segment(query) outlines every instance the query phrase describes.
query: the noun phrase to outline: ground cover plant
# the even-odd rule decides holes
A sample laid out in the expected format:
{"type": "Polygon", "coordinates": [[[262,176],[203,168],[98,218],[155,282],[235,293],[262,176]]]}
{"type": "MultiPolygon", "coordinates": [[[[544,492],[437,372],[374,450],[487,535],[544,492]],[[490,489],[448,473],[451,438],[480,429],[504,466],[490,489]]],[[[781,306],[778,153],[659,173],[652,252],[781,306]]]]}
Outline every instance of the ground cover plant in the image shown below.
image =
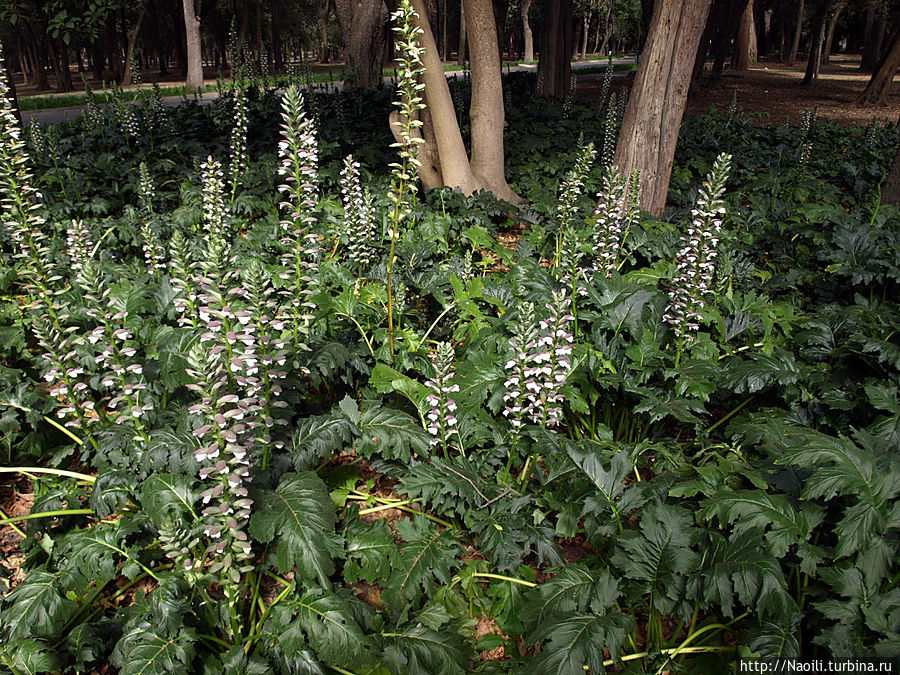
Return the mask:
{"type": "MultiPolygon", "coordinates": [[[[509,179],[529,205],[516,211],[487,194],[417,193],[410,128],[396,147],[386,122],[394,98],[411,110],[419,103],[412,81],[400,79],[400,93],[329,95],[236,82],[212,105],[163,109],[154,98],[91,104],[77,123],[20,130],[4,103],[0,160],[2,203],[0,417],[3,488],[33,495],[29,514],[0,514],[1,525],[17,528],[24,557],[0,606],[0,663],[11,672],[82,672],[110,665],[121,673],[469,673],[729,672],[738,656],[895,655],[900,651],[899,527],[900,351],[897,292],[900,269],[897,210],[879,203],[879,187],[898,141],[895,127],[839,128],[810,116],[801,124],[759,130],[737,111],[711,111],[684,124],[666,220],[640,218],[629,183],[608,166],[623,96],[606,93],[600,110],[534,99],[535,76],[515,72],[506,79],[509,179]]],[[[467,81],[459,79],[452,91],[466,133],[467,81]]]]}

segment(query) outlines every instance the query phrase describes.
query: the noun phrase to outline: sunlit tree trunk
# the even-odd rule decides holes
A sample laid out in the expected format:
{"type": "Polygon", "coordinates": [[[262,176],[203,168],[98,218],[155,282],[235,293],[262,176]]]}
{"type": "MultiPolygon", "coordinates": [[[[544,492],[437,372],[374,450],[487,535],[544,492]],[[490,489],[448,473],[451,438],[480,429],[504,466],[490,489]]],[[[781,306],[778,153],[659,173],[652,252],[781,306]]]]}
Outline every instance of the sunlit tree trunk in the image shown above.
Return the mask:
{"type": "Polygon", "coordinates": [[[186,49],[187,71],[185,85],[188,90],[195,90],[201,88],[203,83],[202,50],[200,32],[200,21],[199,16],[200,10],[199,3],[194,0],[183,0],[184,19],[186,38],[186,49]]]}
{"type": "Polygon", "coordinates": [[[520,13],[523,25],[524,47],[524,54],[523,61],[530,62],[534,60],[534,40],[528,14],[533,0],[522,0],[520,7],[520,13]]]}
{"type": "Polygon", "coordinates": [[[745,71],[749,69],[750,65],[756,61],[756,27],[754,17],[754,1],[750,0],[747,4],[741,17],[737,33],[737,38],[735,42],[732,70],[745,71]]]}

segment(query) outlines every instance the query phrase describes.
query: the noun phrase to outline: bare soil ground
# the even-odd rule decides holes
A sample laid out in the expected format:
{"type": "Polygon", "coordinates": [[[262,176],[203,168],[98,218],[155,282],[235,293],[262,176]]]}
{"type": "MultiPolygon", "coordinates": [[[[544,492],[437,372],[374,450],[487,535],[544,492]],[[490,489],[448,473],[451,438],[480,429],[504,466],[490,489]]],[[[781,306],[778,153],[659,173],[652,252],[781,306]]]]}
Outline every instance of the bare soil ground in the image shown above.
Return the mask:
{"type": "MultiPolygon", "coordinates": [[[[801,86],[805,68],[805,60],[790,67],[775,61],[762,61],[743,72],[726,70],[717,87],[709,86],[705,80],[689,98],[686,115],[703,113],[712,105],[724,110],[729,109],[735,94],[738,109],[755,117],[758,125],[765,126],[789,123],[797,125],[803,112],[818,107],[819,116],[847,126],[868,125],[875,117],[883,122],[896,123],[900,117],[900,93],[895,82],[889,95],[890,105],[874,107],[857,106],[854,102],[870,78],[870,74],[859,71],[859,55],[835,55],[821,70],[819,80],[811,87],[801,86]]],[[[591,75],[579,79],[578,97],[588,99],[598,97],[603,75],[591,75]]]]}
{"type": "Polygon", "coordinates": [[[704,113],[712,104],[721,109],[728,109],[736,91],[738,109],[758,116],[758,124],[771,125],[786,123],[797,124],[803,111],[818,108],[819,117],[850,126],[869,124],[875,118],[895,124],[900,116],[900,92],[894,90],[888,106],[878,107],[857,106],[854,102],[870,78],[870,74],[859,71],[859,57],[854,55],[835,55],[829,64],[823,65],[818,81],[811,87],[801,86],[806,62],[799,62],[792,67],[775,62],[762,61],[746,72],[726,71],[718,88],[702,87],[689,99],[687,114],[704,113]]]}

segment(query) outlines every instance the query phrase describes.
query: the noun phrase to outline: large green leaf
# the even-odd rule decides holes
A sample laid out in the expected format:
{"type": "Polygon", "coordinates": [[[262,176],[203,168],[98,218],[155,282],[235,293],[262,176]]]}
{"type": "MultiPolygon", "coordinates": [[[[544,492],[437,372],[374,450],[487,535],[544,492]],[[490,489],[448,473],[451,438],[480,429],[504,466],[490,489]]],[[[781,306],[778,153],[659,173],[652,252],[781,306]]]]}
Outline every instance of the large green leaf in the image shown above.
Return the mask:
{"type": "Polygon", "coordinates": [[[392,459],[409,463],[413,457],[428,457],[430,446],[430,437],[417,420],[402,412],[379,406],[374,406],[363,411],[358,425],[360,437],[358,449],[360,453],[366,456],[376,455],[386,459],[392,459]]]}
{"type": "Polygon", "coordinates": [[[450,583],[452,570],[459,567],[460,546],[452,530],[448,529],[441,530],[422,516],[414,516],[414,518],[398,521],[395,526],[404,543],[400,546],[400,565],[392,571],[386,582],[385,599],[389,606],[399,611],[406,602],[414,602],[424,594],[430,597],[437,585],[450,583]]]}
{"type": "Polygon", "coordinates": [[[384,662],[395,675],[405,675],[415,673],[427,673],[431,675],[462,675],[468,671],[468,662],[472,654],[464,649],[462,639],[452,631],[444,630],[439,632],[421,623],[416,623],[391,634],[385,639],[384,662]]]}
{"type": "Polygon", "coordinates": [[[41,570],[34,570],[5,598],[0,619],[4,640],[14,641],[25,638],[40,637],[57,637],[61,628],[71,617],[77,609],[76,603],[63,596],[57,575],[41,570]]]}
{"type": "Polygon", "coordinates": [[[297,655],[309,646],[322,661],[336,665],[360,666],[372,662],[371,641],[362,631],[346,602],[340,597],[322,589],[317,589],[279,605],[279,612],[275,620],[282,625],[278,630],[278,641],[284,653],[297,655]]]}
{"type": "Polygon", "coordinates": [[[250,520],[249,533],[263,543],[275,542],[275,561],[280,572],[285,573],[296,566],[300,578],[316,579],[324,586],[328,587],[328,578],[334,571],[332,557],[341,554],[341,541],[334,531],[336,520],[335,508],[323,481],[313,472],[284,474],[275,492],[267,490],[254,492],[254,512],[250,520]]]}
{"type": "Polygon", "coordinates": [[[350,515],[345,518],[344,536],[346,540],[346,559],[343,569],[344,580],[351,583],[363,580],[369,583],[375,583],[387,578],[392,568],[396,566],[399,548],[386,521],[382,519],[367,523],[355,515],[350,515]]]}
{"type": "Polygon", "coordinates": [[[195,507],[198,498],[195,486],[196,481],[191,477],[180,474],[155,474],[142,483],[140,494],[142,506],[153,521],[158,524],[174,519],[176,522],[184,518],[189,518],[196,520],[198,516],[195,507]]]}
{"type": "Polygon", "coordinates": [[[170,637],[161,636],[150,623],[143,622],[127,631],[118,641],[111,656],[111,662],[119,668],[120,675],[170,675],[174,673],[184,673],[193,671],[192,662],[195,652],[196,633],[190,627],[183,627],[170,637]]]}
{"type": "Polygon", "coordinates": [[[322,460],[341,450],[350,443],[353,437],[354,429],[353,422],[344,417],[337,410],[330,413],[309,417],[299,423],[293,435],[291,452],[291,456],[294,467],[300,471],[311,470],[322,460]]]}
{"type": "Polygon", "coordinates": [[[538,675],[583,675],[588,670],[592,673],[604,673],[605,650],[613,660],[620,656],[622,647],[634,626],[633,617],[615,610],[608,614],[602,615],[593,614],[565,616],[551,624],[547,624],[530,638],[541,645],[541,652],[529,666],[528,672],[538,675]]]}

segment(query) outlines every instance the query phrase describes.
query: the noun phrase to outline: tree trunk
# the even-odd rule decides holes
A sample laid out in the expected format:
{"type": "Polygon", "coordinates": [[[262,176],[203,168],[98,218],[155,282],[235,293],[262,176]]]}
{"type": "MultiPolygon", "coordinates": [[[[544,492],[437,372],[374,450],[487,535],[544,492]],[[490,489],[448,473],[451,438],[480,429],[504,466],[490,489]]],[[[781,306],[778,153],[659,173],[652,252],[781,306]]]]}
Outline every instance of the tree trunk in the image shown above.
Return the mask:
{"type": "Polygon", "coordinates": [[[185,86],[189,90],[196,90],[203,86],[203,74],[200,30],[199,7],[195,8],[195,0],[183,0],[184,23],[186,36],[186,50],[187,70],[185,86]]]}
{"type": "Polygon", "coordinates": [[[530,62],[534,60],[534,40],[528,14],[533,0],[522,0],[520,6],[520,13],[523,27],[524,45],[524,52],[523,61],[530,62]]]}
{"type": "Polygon", "coordinates": [[[640,177],[640,206],[654,216],[658,216],[664,210],[673,163],[676,144],[685,108],[694,60],[712,0],[658,0],[651,20],[644,54],[640,62],[621,128],[614,163],[625,176],[636,170],[640,177]]]}
{"type": "Polygon", "coordinates": [[[885,105],[887,92],[890,85],[900,65],[900,31],[897,31],[892,42],[891,48],[882,58],[864,90],[856,100],[857,104],[866,106],[885,105]]]}
{"type": "Polygon", "coordinates": [[[460,0],[460,17],[459,44],[457,60],[459,66],[464,66],[466,62],[467,32],[465,14],[462,8],[462,0],[460,0]]]}
{"type": "Polygon", "coordinates": [[[584,60],[586,59],[590,22],[590,13],[587,11],[583,20],[583,26],[581,39],[580,60],[584,60]]]}
{"type": "Polygon", "coordinates": [[[732,69],[738,71],[745,71],[749,70],[750,65],[756,61],[755,38],[756,29],[754,17],[754,1],[750,0],[747,4],[741,17],[737,33],[737,39],[735,43],[734,50],[732,69]]]}
{"type": "Polygon", "coordinates": [[[521,199],[508,186],[505,176],[504,130],[505,120],[501,62],[494,16],[491,0],[464,0],[463,5],[469,30],[470,58],[472,69],[472,95],[470,107],[471,141],[471,168],[474,175],[499,198],[514,203],[520,203],[521,199]]]}
{"type": "Polygon", "coordinates": [[[711,87],[717,86],[721,78],[726,60],[733,50],[733,44],[736,40],[741,17],[749,0],[730,0],[717,7],[721,13],[717,22],[718,29],[714,34],[713,42],[714,48],[714,60],[709,81],[711,87]]]}
{"type": "Polygon", "coordinates": [[[797,55],[799,48],[804,12],[804,0],[799,0],[795,30],[792,44],[787,63],[788,66],[793,66],[797,58],[797,55]]]}
{"type": "Polygon", "coordinates": [[[561,98],[568,96],[571,82],[571,57],[573,49],[572,20],[572,0],[545,0],[541,36],[541,50],[539,56],[538,71],[543,83],[543,95],[561,98]]]}
{"type": "Polygon", "coordinates": [[[811,16],[811,27],[809,52],[806,71],[802,83],[803,86],[811,87],[818,78],[820,67],[822,51],[825,39],[825,35],[827,20],[828,2],[823,2],[811,16]]]}
{"type": "Polygon", "coordinates": [[[328,30],[328,26],[331,8],[331,0],[324,0],[320,17],[321,24],[319,61],[322,63],[330,63],[329,53],[328,30]]]}
{"type": "Polygon", "coordinates": [[[893,161],[892,167],[881,192],[881,203],[890,204],[900,207],[900,147],[899,145],[893,161]]]}
{"type": "Polygon", "coordinates": [[[142,2],[139,6],[137,20],[134,27],[128,36],[124,71],[121,84],[126,87],[131,84],[133,79],[132,66],[132,56],[140,29],[144,18],[146,7],[146,2],[142,2]]]}
{"type": "Polygon", "coordinates": [[[834,8],[828,24],[824,46],[822,52],[821,62],[825,65],[829,63],[833,44],[833,40],[837,23],[842,12],[848,4],[848,0],[840,0],[834,8]]]}
{"type": "Polygon", "coordinates": [[[869,3],[867,10],[863,48],[860,65],[860,70],[871,73],[875,70],[881,55],[882,44],[886,27],[886,20],[878,13],[878,3],[874,0],[869,3]]]}
{"type": "Polygon", "coordinates": [[[369,0],[360,3],[353,0],[336,0],[335,4],[344,39],[345,59],[345,89],[370,90],[382,84],[382,70],[384,59],[384,27],[389,15],[382,0],[369,0]]]}
{"type": "Polygon", "coordinates": [[[441,64],[425,6],[424,0],[412,0],[412,5],[418,17],[417,23],[422,32],[420,42],[424,52],[421,56],[424,68],[425,99],[433,131],[433,137],[424,132],[426,147],[420,158],[421,164],[419,175],[426,190],[444,185],[460,189],[465,194],[473,194],[479,186],[470,166],[456,116],[455,108],[441,64]]]}
{"type": "Polygon", "coordinates": [[[0,70],[1,68],[0,77],[4,78],[8,87],[7,95],[12,108],[13,113],[20,127],[22,126],[22,122],[19,104],[16,91],[15,83],[10,71],[8,58],[5,53],[0,52],[0,70]]]}

